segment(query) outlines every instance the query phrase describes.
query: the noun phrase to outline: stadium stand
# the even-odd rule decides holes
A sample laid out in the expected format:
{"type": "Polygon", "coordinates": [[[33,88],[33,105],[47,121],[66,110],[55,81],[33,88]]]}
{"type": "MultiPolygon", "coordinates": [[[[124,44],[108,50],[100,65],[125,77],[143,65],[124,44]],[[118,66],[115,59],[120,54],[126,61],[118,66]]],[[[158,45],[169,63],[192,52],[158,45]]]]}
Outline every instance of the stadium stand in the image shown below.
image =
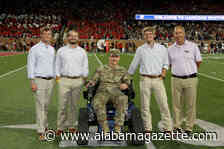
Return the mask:
{"type": "MultiPolygon", "coordinates": [[[[141,29],[146,26],[154,26],[156,29],[156,40],[167,44],[173,41],[173,27],[178,24],[180,24],[184,26],[186,30],[187,39],[197,42],[202,51],[206,41],[210,47],[211,40],[218,46],[222,44],[224,39],[224,32],[223,30],[224,24],[215,21],[211,22],[190,21],[186,22],[168,21],[143,21],[135,20],[135,14],[143,13],[144,14],[221,14],[224,12],[221,8],[220,2],[212,3],[208,0],[208,2],[203,4],[201,0],[196,1],[196,0],[189,2],[185,0],[180,2],[176,0],[174,4],[167,1],[163,1],[159,2],[142,0],[140,2],[128,0],[117,3],[113,3],[112,1],[96,1],[92,0],[88,1],[81,1],[75,2],[68,0],[63,1],[38,1],[34,3],[30,2],[27,9],[5,8],[0,9],[0,38],[2,49],[14,50],[19,49],[28,50],[30,46],[31,46],[37,42],[36,38],[39,38],[39,28],[47,24],[53,28],[54,36],[54,45],[59,36],[60,32],[64,23],[67,27],[72,26],[76,28],[80,34],[80,39],[88,40],[88,44],[82,44],[86,42],[79,43],[87,48],[88,52],[94,46],[90,46],[92,42],[87,39],[97,40],[101,39],[118,40],[133,40],[126,42],[122,41],[122,47],[127,48],[134,41],[137,46],[140,44],[137,40],[142,40],[141,29]]],[[[111,48],[113,45],[111,41],[111,48]]]]}

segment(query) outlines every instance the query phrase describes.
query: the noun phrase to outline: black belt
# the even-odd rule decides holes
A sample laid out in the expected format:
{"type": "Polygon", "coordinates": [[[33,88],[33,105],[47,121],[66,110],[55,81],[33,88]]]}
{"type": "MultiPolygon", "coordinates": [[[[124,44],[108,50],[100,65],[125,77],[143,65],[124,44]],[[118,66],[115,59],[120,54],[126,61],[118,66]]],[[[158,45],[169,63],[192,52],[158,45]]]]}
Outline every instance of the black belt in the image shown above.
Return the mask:
{"type": "Polygon", "coordinates": [[[184,79],[193,78],[197,77],[197,73],[193,73],[195,74],[192,74],[184,76],[180,76],[174,75],[172,74],[173,77],[178,78],[184,79]]]}
{"type": "Polygon", "coordinates": [[[47,80],[52,80],[54,78],[52,77],[46,77],[36,76],[36,78],[39,78],[47,80]]]}
{"type": "Polygon", "coordinates": [[[141,76],[151,78],[160,78],[162,76],[160,75],[149,75],[141,74],[141,76]]]}
{"type": "Polygon", "coordinates": [[[78,79],[82,77],[80,76],[60,76],[62,77],[72,79],[78,79]]]}

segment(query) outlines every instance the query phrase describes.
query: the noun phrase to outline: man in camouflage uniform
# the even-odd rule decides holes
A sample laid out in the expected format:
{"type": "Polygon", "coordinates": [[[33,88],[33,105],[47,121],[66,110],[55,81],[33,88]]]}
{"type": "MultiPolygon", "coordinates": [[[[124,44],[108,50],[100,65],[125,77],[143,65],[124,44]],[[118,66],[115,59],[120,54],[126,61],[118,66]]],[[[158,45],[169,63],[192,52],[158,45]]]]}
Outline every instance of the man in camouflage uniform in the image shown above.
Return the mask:
{"type": "Polygon", "coordinates": [[[102,126],[104,133],[106,133],[110,131],[107,123],[106,106],[107,102],[110,100],[113,104],[116,109],[115,122],[114,132],[119,132],[121,131],[121,127],[124,124],[125,112],[127,108],[128,102],[128,96],[124,95],[121,91],[127,89],[129,84],[130,84],[130,79],[126,69],[125,68],[118,65],[118,63],[120,59],[120,51],[117,49],[112,49],[110,53],[109,60],[109,64],[105,65],[98,69],[93,77],[92,81],[89,82],[93,84],[98,80],[100,80],[100,84],[96,94],[94,98],[93,105],[94,108],[97,116],[98,123],[102,126]]]}

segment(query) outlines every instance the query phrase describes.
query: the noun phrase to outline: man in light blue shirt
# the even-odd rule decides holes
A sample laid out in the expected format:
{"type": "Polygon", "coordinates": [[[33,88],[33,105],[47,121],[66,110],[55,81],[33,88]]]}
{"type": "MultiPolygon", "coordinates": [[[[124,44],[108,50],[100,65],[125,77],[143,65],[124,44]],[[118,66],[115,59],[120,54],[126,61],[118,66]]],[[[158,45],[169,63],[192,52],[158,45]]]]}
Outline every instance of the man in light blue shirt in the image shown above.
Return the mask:
{"type": "Polygon", "coordinates": [[[40,32],[40,35],[41,41],[35,45],[31,48],[28,55],[27,66],[28,77],[30,80],[31,84],[31,88],[33,92],[36,99],[36,115],[37,131],[40,136],[40,140],[44,140],[44,134],[47,129],[48,125],[48,120],[47,116],[48,112],[48,104],[49,106],[52,91],[55,74],[54,75],[55,57],[55,50],[50,44],[50,43],[52,39],[52,33],[51,29],[47,27],[43,27],[40,32]]]}
{"type": "Polygon", "coordinates": [[[149,108],[150,106],[150,100],[152,92],[154,92],[155,98],[159,106],[161,114],[161,116],[163,124],[163,131],[170,131],[172,130],[171,123],[171,119],[170,112],[168,107],[166,91],[163,82],[164,77],[165,79],[166,72],[168,69],[168,56],[167,49],[163,46],[155,42],[154,37],[155,39],[155,29],[151,27],[147,27],[143,29],[143,32],[144,38],[147,42],[138,48],[134,58],[129,68],[128,73],[132,75],[134,74],[139,64],[140,66],[140,84],[141,106],[141,111],[144,124],[145,128],[145,131],[148,132],[152,131],[151,113],[149,108]]]}
{"type": "Polygon", "coordinates": [[[57,125],[57,135],[59,135],[68,127],[70,132],[74,132],[76,131],[77,123],[77,103],[79,100],[82,87],[88,76],[88,59],[86,51],[82,48],[78,46],[79,36],[78,32],[74,30],[69,30],[67,36],[68,44],[65,46],[59,49],[56,56],[56,75],[59,85],[59,105],[57,125]]]}

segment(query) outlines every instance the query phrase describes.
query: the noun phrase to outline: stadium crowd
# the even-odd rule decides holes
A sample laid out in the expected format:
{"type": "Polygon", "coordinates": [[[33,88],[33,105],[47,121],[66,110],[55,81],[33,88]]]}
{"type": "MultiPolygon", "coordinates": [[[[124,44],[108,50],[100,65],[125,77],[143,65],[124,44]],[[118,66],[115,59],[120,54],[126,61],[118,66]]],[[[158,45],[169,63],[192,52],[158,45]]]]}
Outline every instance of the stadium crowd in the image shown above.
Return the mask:
{"type": "MultiPolygon", "coordinates": [[[[128,0],[117,3],[106,1],[101,2],[92,0],[88,1],[72,2],[68,0],[62,1],[40,1],[35,4],[29,3],[27,9],[15,9],[11,8],[7,9],[0,9],[0,45],[1,49],[8,49],[12,50],[19,49],[28,50],[30,46],[37,42],[37,38],[39,38],[39,34],[40,27],[47,25],[53,27],[54,39],[53,45],[54,44],[59,35],[63,25],[66,24],[67,27],[71,26],[75,27],[80,34],[80,39],[87,40],[87,39],[96,40],[102,39],[119,40],[125,39],[126,40],[131,40],[130,43],[123,43],[122,46],[112,41],[110,46],[117,45],[122,49],[133,43],[132,41],[142,40],[141,29],[147,26],[154,26],[156,29],[156,40],[163,42],[173,42],[173,27],[177,25],[181,25],[185,27],[186,31],[187,39],[197,42],[202,47],[207,46],[203,41],[211,41],[215,46],[213,47],[220,47],[224,38],[223,24],[219,22],[210,22],[190,21],[186,22],[164,21],[139,21],[135,20],[135,14],[205,14],[219,14],[223,13],[219,3],[203,3],[200,1],[191,1],[191,3],[185,1],[170,3],[165,1],[159,4],[152,1],[140,1],[140,2],[128,0]]],[[[96,42],[82,41],[84,42],[79,43],[87,48],[88,51],[92,47],[96,48],[96,42]]],[[[211,42],[209,42],[209,46],[210,48],[211,42]]]]}

